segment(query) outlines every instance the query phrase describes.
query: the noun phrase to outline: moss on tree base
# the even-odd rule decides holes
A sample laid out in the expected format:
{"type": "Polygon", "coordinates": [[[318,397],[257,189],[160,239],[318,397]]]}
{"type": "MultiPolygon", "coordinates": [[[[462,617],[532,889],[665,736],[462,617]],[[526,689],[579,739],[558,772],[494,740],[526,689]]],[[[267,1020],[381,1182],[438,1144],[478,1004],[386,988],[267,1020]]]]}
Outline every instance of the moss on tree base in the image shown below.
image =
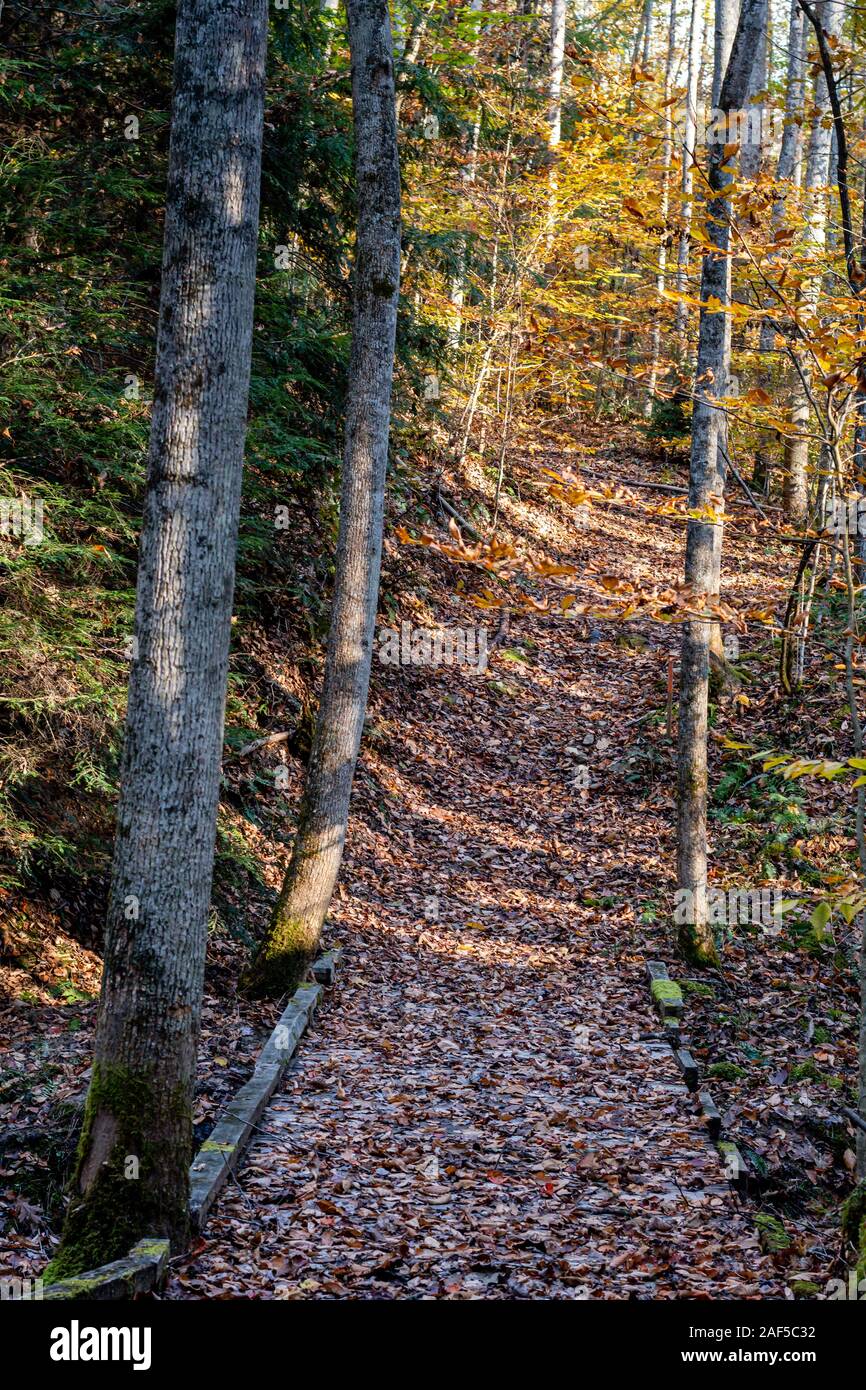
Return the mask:
{"type": "Polygon", "coordinates": [[[166,1236],[176,1251],[184,1246],[188,1229],[188,1170],[192,1155],[192,1121],[191,1096],[185,1086],[173,1093],[139,1070],[95,1062],[78,1150],[70,1204],[61,1242],[43,1277],[50,1283],[70,1278],[124,1257],[143,1236],[166,1236]]]}
{"type": "Polygon", "coordinates": [[[704,968],[718,968],[720,964],[718,952],[709,927],[699,930],[693,923],[680,923],[678,943],[681,954],[689,964],[704,968]]]}
{"type": "Polygon", "coordinates": [[[259,952],[242,978],[241,989],[251,997],[274,997],[285,994],[292,994],[305,980],[319,947],[322,924],[311,922],[301,917],[277,915],[271,930],[259,952]]]}

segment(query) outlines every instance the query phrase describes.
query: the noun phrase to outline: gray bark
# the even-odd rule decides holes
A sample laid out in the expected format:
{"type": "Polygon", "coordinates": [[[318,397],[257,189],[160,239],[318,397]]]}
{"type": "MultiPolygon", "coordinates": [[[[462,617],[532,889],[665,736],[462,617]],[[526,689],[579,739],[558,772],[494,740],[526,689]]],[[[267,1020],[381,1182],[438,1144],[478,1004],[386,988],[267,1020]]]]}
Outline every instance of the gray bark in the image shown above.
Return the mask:
{"type": "Polygon", "coordinates": [[[802,164],[802,124],[805,96],[806,44],[806,26],[804,16],[797,0],[792,0],[788,36],[788,63],[785,106],[785,121],[776,176],[781,180],[789,180],[796,186],[800,185],[802,164]]]}
{"type": "Polygon", "coordinates": [[[644,7],[642,5],[632,46],[630,60],[631,67],[635,67],[640,54],[643,38],[645,15],[644,7]]]}
{"type": "Polygon", "coordinates": [[[335,588],[322,694],[298,828],[287,872],[268,935],[245,983],[253,990],[282,992],[294,988],[314,955],[338,875],[345,841],[352,784],[362,733],[370,675],[379,580],[400,266],[400,191],[392,46],[387,0],[348,0],[347,9],[351,58],[358,210],[351,361],[349,373],[335,588]]]}
{"type": "Polygon", "coordinates": [[[644,26],[642,56],[642,61],[644,68],[648,68],[652,58],[652,51],[654,35],[654,10],[653,6],[654,0],[646,0],[644,15],[644,26]]]}
{"type": "MultiPolygon", "coordinates": [[[[707,721],[711,623],[703,618],[684,623],[681,652],[678,763],[678,885],[691,895],[694,921],[683,925],[679,941],[686,954],[699,963],[712,963],[717,957],[708,920],[706,897],[707,721]]],[[[730,314],[701,309],[692,429],[689,504],[691,509],[713,507],[717,521],[688,520],[685,578],[698,594],[709,597],[719,593],[726,462],[724,415],[714,402],[727,391],[730,369],[730,314]]],[[[722,305],[730,305],[730,206],[724,193],[732,178],[724,165],[724,143],[710,144],[708,179],[713,195],[707,206],[707,235],[718,248],[718,254],[704,255],[701,288],[702,304],[716,296],[722,305]]],[[[754,55],[766,22],[765,0],[744,0],[724,79],[718,76],[719,108],[726,113],[742,108],[748,88],[754,55]]]]}
{"type": "MultiPolygon", "coordinates": [[[[811,124],[804,181],[805,205],[804,243],[808,254],[818,257],[825,247],[827,215],[827,193],[833,132],[829,123],[830,103],[827,81],[822,69],[815,80],[815,107],[811,124]]],[[[799,526],[807,521],[809,497],[808,471],[809,461],[809,440],[804,437],[792,437],[784,442],[783,505],[787,518],[799,526]]],[[[795,380],[791,409],[791,424],[800,436],[805,435],[810,417],[810,403],[799,374],[795,380]]],[[[826,0],[819,10],[822,26],[829,35],[839,36],[845,9],[840,0],[826,0]]],[[[801,301],[808,313],[817,314],[821,283],[820,274],[816,273],[803,287],[801,301]]],[[[809,365],[805,357],[801,364],[805,378],[809,381],[809,365]]]]}
{"type": "MultiPolygon", "coordinates": [[[[463,312],[469,253],[469,245],[468,238],[464,236],[461,240],[457,271],[452,280],[450,295],[452,315],[448,333],[448,346],[455,351],[459,348],[462,330],[463,312]]],[[[468,160],[462,175],[464,185],[471,186],[475,181],[477,170],[481,123],[481,107],[479,103],[474,117],[468,160]]],[[[470,11],[477,13],[483,9],[483,0],[471,0],[470,11]]],[[[473,61],[477,58],[480,36],[480,32],[474,48],[473,61]]]]}
{"type": "MultiPolygon", "coordinates": [[[[692,165],[695,155],[698,107],[698,94],[703,34],[703,0],[692,0],[689,34],[686,102],[683,147],[681,188],[683,196],[682,227],[678,243],[676,285],[677,296],[684,296],[687,289],[691,223],[692,215],[693,170],[692,165]]],[[[684,347],[688,320],[688,305],[678,301],[675,318],[675,328],[681,347],[684,347]]]]}
{"type": "MultiPolygon", "coordinates": [[[[673,124],[672,107],[668,104],[671,92],[676,46],[677,0],[670,1],[668,45],[664,77],[664,137],[662,151],[662,180],[660,204],[660,216],[663,226],[667,224],[670,200],[670,176],[673,148],[673,124]]],[[[666,284],[667,258],[667,233],[660,240],[656,276],[656,286],[659,302],[653,326],[650,372],[644,410],[645,418],[651,418],[658,376],[661,347],[661,305],[666,284]]]]}
{"type": "MultiPolygon", "coordinates": [[[[732,49],[737,24],[738,10],[737,0],[714,0],[715,7],[713,75],[711,100],[714,108],[721,108],[721,89],[732,49]]],[[[733,109],[741,109],[744,99],[739,101],[733,109]]]]}
{"type": "MultiPolygon", "coordinates": [[[[426,35],[429,18],[435,6],[436,0],[431,0],[424,10],[415,12],[401,56],[400,68],[404,70],[413,66],[417,63],[423,42],[426,35]]],[[[396,96],[396,118],[399,125],[403,103],[405,99],[405,90],[400,90],[396,96]]]]}
{"type": "Polygon", "coordinates": [[[768,82],[769,22],[769,4],[764,0],[765,15],[763,36],[754,57],[742,122],[743,134],[740,156],[740,170],[743,178],[754,179],[761,171],[764,152],[764,131],[766,102],[756,99],[766,90],[768,82]]]}
{"type": "MultiPolygon", "coordinates": [[[[776,171],[777,183],[782,185],[774,200],[772,216],[773,232],[779,231],[785,224],[787,204],[785,185],[789,183],[796,187],[800,184],[802,160],[802,124],[805,94],[806,33],[804,16],[797,0],[791,0],[788,36],[788,52],[785,103],[785,120],[776,171]]],[[[766,435],[759,435],[754,461],[753,486],[765,495],[769,493],[771,466],[766,435]]],[[[771,317],[761,323],[760,338],[760,353],[768,355],[774,351],[775,327],[771,317]]],[[[771,374],[768,365],[763,364],[759,376],[759,385],[769,391],[771,386],[771,374]]]]}
{"type": "Polygon", "coordinates": [[[556,204],[558,184],[557,152],[561,137],[562,91],[566,29],[566,0],[552,0],[551,7],[550,58],[548,116],[548,156],[549,160],[547,225],[546,232],[546,252],[548,261],[552,254],[555,232],[556,204]]]}
{"type": "Polygon", "coordinates": [[[155,385],[135,617],[138,655],[132,666],[95,1057],[69,1216],[51,1277],[72,1274],[122,1256],[143,1235],[165,1235],[178,1247],[185,1240],[195,1067],[215,838],[238,521],[250,368],[259,206],[267,18],[266,0],[180,0],[177,15],[172,123],[155,385]]]}

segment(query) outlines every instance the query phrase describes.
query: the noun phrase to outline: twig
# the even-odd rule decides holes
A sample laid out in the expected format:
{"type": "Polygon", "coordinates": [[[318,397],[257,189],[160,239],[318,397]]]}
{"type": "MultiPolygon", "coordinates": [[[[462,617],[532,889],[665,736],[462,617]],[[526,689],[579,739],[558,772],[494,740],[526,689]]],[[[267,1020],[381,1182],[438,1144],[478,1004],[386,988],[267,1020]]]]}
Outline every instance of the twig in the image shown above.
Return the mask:
{"type": "Polygon", "coordinates": [[[237,751],[235,757],[243,757],[263,747],[277,744],[284,741],[292,736],[293,730],[274,733],[256,740],[246,745],[237,751]]]}
{"type": "Polygon", "coordinates": [[[438,500],[440,505],[447,515],[451,516],[470,536],[477,541],[481,541],[482,537],[476,528],[461,515],[447,500],[439,488],[438,495],[438,500]]]}

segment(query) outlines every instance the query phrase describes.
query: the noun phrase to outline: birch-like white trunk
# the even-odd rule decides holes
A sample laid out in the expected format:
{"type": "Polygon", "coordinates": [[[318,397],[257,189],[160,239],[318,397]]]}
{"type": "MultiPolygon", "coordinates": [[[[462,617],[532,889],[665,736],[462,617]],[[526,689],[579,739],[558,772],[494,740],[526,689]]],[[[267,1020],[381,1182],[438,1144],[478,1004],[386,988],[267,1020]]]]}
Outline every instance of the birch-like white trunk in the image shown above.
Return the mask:
{"type": "MultiPolygon", "coordinates": [[[[428,21],[438,0],[430,0],[425,9],[415,12],[412,22],[409,28],[401,58],[400,68],[404,70],[413,66],[417,63],[427,31],[428,21]]],[[[405,90],[399,90],[396,96],[396,118],[399,126],[402,108],[405,100],[405,90]]]]}
{"type": "Polygon", "coordinates": [[[554,245],[558,187],[558,149],[561,137],[562,96],[566,27],[566,0],[551,0],[550,62],[548,112],[548,197],[546,239],[546,259],[550,261],[554,245]]]}
{"type": "Polygon", "coordinates": [[[681,352],[685,346],[685,339],[688,323],[688,307],[681,299],[687,294],[690,244],[690,231],[693,212],[692,198],[694,183],[693,161],[695,160],[698,117],[699,83],[704,27],[704,0],[692,0],[689,32],[686,101],[682,155],[681,189],[682,193],[682,226],[678,244],[676,282],[676,291],[679,298],[675,318],[675,328],[681,352]]]}
{"type": "MultiPolygon", "coordinates": [[[[806,160],[804,183],[804,249],[808,255],[818,258],[825,249],[827,216],[827,194],[833,133],[830,121],[830,103],[827,82],[822,70],[815,78],[814,104],[806,160]]],[[[787,518],[796,525],[805,525],[809,504],[809,442],[807,437],[810,415],[810,403],[801,377],[798,372],[794,380],[790,418],[794,436],[785,440],[783,474],[783,507],[787,518]]],[[[844,12],[843,0],[825,0],[819,9],[822,26],[832,38],[840,35],[844,12]]],[[[821,276],[817,269],[802,288],[801,303],[807,319],[817,314],[821,285],[821,276]]],[[[800,362],[803,375],[809,381],[809,363],[805,355],[800,362]]]]}
{"type": "MultiPolygon", "coordinates": [[[[786,220],[789,194],[788,185],[799,188],[802,169],[802,125],[804,117],[806,47],[805,18],[797,0],[791,0],[789,19],[784,123],[776,172],[778,191],[773,203],[772,226],[774,233],[780,231],[786,220]]],[[[759,434],[754,457],[753,487],[766,496],[769,492],[771,469],[769,442],[765,434],[759,434]]],[[[776,332],[773,319],[768,316],[760,326],[760,351],[764,358],[759,377],[759,385],[769,392],[772,375],[768,363],[774,350],[776,332]]]]}
{"type": "MultiPolygon", "coordinates": [[[[663,225],[667,224],[670,202],[670,178],[673,148],[673,120],[672,107],[669,102],[673,77],[676,47],[677,0],[670,1],[668,44],[664,78],[664,136],[662,150],[662,178],[659,215],[663,225]]],[[[655,394],[657,386],[661,348],[661,311],[666,283],[668,245],[665,231],[659,245],[656,273],[656,289],[659,301],[656,310],[653,327],[650,371],[644,413],[646,419],[652,416],[655,394]]]]}
{"type": "Polygon", "coordinates": [[[143,1235],[167,1235],[178,1249],[186,1236],[193,1093],[214,850],[253,323],[268,15],[265,0],[180,0],[177,11],[171,136],[153,409],[137,588],[134,659],[131,672],[102,986],[92,1074],[65,1232],[48,1277],[68,1276],[125,1255],[143,1235]]]}
{"type": "Polygon", "coordinates": [[[764,35],[755,54],[744,111],[741,120],[742,135],[739,162],[742,179],[755,179],[761,171],[765,149],[765,120],[767,109],[766,100],[760,97],[766,92],[768,81],[769,33],[770,10],[768,2],[764,0],[764,35]]]}
{"type": "Polygon", "coordinates": [[[654,0],[646,0],[644,15],[644,25],[642,55],[642,62],[645,69],[649,67],[652,57],[654,38],[654,0]]]}
{"type": "MultiPolygon", "coordinates": [[[[465,235],[461,238],[457,269],[452,279],[450,291],[450,301],[451,313],[447,339],[449,348],[456,352],[459,348],[461,339],[468,263],[469,243],[465,235]]],[[[464,186],[468,190],[476,182],[481,122],[481,108],[479,104],[475,113],[466,166],[462,175],[464,186]]],[[[484,0],[471,0],[470,9],[473,13],[480,13],[484,6],[484,0]]],[[[473,61],[477,58],[480,34],[474,46],[473,61]]]]}

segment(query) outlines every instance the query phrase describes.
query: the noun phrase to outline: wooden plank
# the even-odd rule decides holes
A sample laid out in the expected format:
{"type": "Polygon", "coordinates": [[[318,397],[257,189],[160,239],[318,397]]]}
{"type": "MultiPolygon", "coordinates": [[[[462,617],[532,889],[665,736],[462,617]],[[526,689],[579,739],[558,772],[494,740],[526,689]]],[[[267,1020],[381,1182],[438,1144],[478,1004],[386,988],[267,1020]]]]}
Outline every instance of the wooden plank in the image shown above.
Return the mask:
{"type": "Polygon", "coordinates": [[[237,1168],[257,1122],[272,1096],[314,1013],[322,993],[321,984],[299,986],[260,1052],[252,1076],[230,1101],[208,1139],[203,1143],[190,1168],[190,1218],[193,1229],[200,1229],[206,1215],[229,1176],[237,1168]]]}
{"type": "Polygon", "coordinates": [[[701,1090],[698,1097],[704,1119],[706,1123],[710,1136],[714,1141],[718,1139],[722,1128],[722,1120],[721,1115],[709,1091],[701,1090]]]}
{"type": "Polygon", "coordinates": [[[687,1087],[691,1092],[697,1089],[699,1077],[699,1069],[691,1053],[686,1048],[679,1048],[674,1051],[675,1059],[685,1081],[687,1087]]]}
{"type": "Polygon", "coordinates": [[[165,1239],[150,1236],[137,1243],[126,1258],[112,1262],[94,1270],[45,1286],[42,1293],[43,1300],[84,1299],[102,1301],[128,1299],[159,1287],[164,1280],[169,1256],[169,1242],[165,1239]]]}
{"type": "Polygon", "coordinates": [[[312,967],[312,973],[316,982],[324,986],[334,985],[341,954],[340,947],[335,949],[324,953],[318,958],[312,967]]]}
{"type": "Polygon", "coordinates": [[[269,1102],[282,1076],[285,1067],[275,1064],[268,1067],[257,1066],[252,1078],[235,1094],[209,1137],[203,1143],[190,1168],[190,1218],[193,1229],[200,1229],[206,1215],[229,1176],[237,1167],[257,1121],[269,1102]]]}
{"type": "Polygon", "coordinates": [[[725,1175],[730,1183],[736,1187],[740,1188],[745,1186],[748,1177],[745,1162],[737,1147],[733,1142],[722,1140],[717,1143],[717,1148],[724,1166],[725,1175]]]}

